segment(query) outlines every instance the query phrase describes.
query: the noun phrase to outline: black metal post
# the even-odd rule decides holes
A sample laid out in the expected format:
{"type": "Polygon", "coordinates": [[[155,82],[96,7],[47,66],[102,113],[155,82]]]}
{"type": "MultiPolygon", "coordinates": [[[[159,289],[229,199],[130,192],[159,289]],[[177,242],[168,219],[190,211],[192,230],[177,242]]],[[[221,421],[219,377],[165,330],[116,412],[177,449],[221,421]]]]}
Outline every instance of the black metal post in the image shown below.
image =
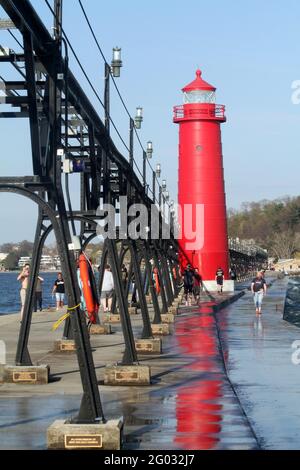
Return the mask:
{"type": "Polygon", "coordinates": [[[110,239],[108,238],[107,240],[109,256],[112,268],[112,271],[114,279],[114,284],[117,296],[120,312],[121,321],[123,332],[125,344],[125,351],[123,356],[122,365],[130,365],[137,361],[137,356],[130,318],[128,310],[128,304],[124,291],[122,284],[118,255],[116,247],[115,240],[110,239]]]}
{"type": "Polygon", "coordinates": [[[154,170],[152,173],[152,186],[153,200],[154,205],[156,201],[156,173],[154,170]]]}
{"type": "Polygon", "coordinates": [[[143,185],[146,191],[146,167],[147,155],[145,151],[143,151],[143,185]]]}
{"type": "Polygon", "coordinates": [[[149,259],[149,255],[151,251],[149,245],[148,241],[144,241],[144,244],[142,241],[142,249],[145,265],[146,270],[149,281],[149,287],[153,305],[154,311],[154,315],[153,324],[157,324],[161,323],[161,316],[159,304],[158,299],[153,281],[152,270],[152,268],[149,259]]]}
{"type": "Polygon", "coordinates": [[[158,256],[157,255],[156,248],[154,245],[153,252],[153,256],[155,267],[156,267],[158,271],[158,275],[160,286],[160,291],[162,303],[162,308],[161,313],[167,313],[168,311],[168,305],[166,297],[165,288],[160,264],[158,256]]]}
{"type": "Polygon", "coordinates": [[[138,258],[138,253],[137,244],[135,240],[130,240],[129,242],[131,257],[133,263],[133,267],[135,278],[135,282],[138,293],[139,300],[141,311],[142,316],[143,324],[142,338],[148,338],[152,336],[151,324],[150,321],[149,314],[142,282],[141,275],[140,264],[138,258]]]}

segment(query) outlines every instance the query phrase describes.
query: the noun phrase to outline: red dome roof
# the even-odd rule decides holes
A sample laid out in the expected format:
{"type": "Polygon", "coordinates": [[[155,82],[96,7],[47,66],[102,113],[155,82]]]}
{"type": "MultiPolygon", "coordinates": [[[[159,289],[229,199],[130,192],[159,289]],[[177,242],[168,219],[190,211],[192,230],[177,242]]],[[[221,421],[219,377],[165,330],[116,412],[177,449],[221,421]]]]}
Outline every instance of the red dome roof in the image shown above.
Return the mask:
{"type": "Polygon", "coordinates": [[[196,79],[187,85],[182,89],[183,92],[187,92],[195,90],[201,90],[214,91],[217,89],[211,85],[207,82],[205,81],[201,78],[202,72],[198,69],[196,72],[196,79]]]}

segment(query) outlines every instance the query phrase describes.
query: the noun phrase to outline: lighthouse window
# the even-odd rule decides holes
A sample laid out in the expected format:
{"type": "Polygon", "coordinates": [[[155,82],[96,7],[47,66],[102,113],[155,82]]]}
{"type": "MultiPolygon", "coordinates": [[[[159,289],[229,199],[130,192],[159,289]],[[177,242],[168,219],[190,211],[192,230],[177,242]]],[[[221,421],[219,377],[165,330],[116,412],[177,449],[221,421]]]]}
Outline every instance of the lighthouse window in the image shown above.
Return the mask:
{"type": "Polygon", "coordinates": [[[197,90],[196,90],[184,93],[184,103],[215,103],[215,92],[211,91],[197,90]]]}

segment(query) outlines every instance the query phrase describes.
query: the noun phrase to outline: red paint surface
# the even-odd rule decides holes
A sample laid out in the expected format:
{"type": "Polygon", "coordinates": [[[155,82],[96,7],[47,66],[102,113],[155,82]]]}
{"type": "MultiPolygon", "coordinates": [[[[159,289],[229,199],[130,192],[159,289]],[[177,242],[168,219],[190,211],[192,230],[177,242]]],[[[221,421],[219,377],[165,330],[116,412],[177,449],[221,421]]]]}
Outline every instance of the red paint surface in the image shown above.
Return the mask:
{"type": "MultiPolygon", "coordinates": [[[[196,204],[204,204],[203,246],[197,249],[187,249],[187,243],[191,242],[185,234],[186,229],[190,226],[191,222],[183,213],[182,224],[182,237],[179,242],[193,266],[198,268],[204,280],[215,280],[215,273],[218,267],[222,267],[225,274],[225,279],[229,279],[229,258],[227,228],[225,192],[220,124],[226,121],[224,113],[224,106],[208,103],[188,103],[174,109],[174,122],[179,124],[179,161],[178,184],[178,202],[181,207],[185,204],[191,204],[193,208],[192,227],[195,228],[196,204]]],[[[201,90],[215,90],[215,88],[203,81],[197,70],[197,79],[183,89],[184,91],[201,90]]],[[[181,264],[183,269],[187,263],[185,258],[181,257],[181,264]]]]}

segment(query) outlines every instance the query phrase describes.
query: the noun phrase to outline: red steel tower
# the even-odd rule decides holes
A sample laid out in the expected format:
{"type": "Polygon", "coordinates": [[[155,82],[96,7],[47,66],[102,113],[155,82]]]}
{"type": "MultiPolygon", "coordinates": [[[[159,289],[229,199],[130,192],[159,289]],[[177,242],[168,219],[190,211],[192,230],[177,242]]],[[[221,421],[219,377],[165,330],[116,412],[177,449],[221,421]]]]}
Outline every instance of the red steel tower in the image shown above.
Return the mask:
{"type": "MultiPolygon", "coordinates": [[[[182,235],[180,243],[185,253],[194,267],[198,268],[203,280],[210,289],[214,290],[216,269],[222,267],[227,281],[229,274],[229,259],[226,208],[220,123],[226,122],[225,111],[225,106],[215,104],[215,94],[216,88],[202,79],[200,70],[196,70],[196,79],[182,89],[184,96],[184,105],[174,107],[174,122],[179,124],[179,161],[178,184],[178,204],[182,211],[181,227],[182,235]],[[196,221],[196,205],[201,205],[201,223],[202,243],[194,246],[189,245],[191,241],[189,231],[192,222],[194,230],[196,221]],[[193,215],[184,209],[184,205],[190,205],[193,215]]],[[[186,259],[181,255],[181,265],[183,269],[187,263],[186,259]]],[[[233,288],[229,281],[224,284],[225,290],[233,288]]],[[[199,222],[197,230],[199,233],[199,222]]]]}

